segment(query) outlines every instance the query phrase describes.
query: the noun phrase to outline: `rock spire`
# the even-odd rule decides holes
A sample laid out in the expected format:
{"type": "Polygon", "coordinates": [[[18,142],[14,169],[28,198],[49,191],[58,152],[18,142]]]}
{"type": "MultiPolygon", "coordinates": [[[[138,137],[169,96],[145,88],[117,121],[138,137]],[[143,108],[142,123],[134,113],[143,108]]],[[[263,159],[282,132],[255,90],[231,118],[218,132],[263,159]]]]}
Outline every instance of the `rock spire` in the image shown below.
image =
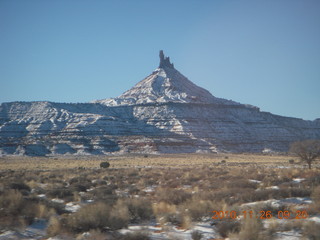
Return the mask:
{"type": "Polygon", "coordinates": [[[172,63],[170,63],[170,59],[169,57],[165,57],[164,52],[163,54],[163,50],[160,50],[159,54],[160,60],[159,68],[166,68],[164,67],[170,68],[174,68],[174,64],[172,63]]]}

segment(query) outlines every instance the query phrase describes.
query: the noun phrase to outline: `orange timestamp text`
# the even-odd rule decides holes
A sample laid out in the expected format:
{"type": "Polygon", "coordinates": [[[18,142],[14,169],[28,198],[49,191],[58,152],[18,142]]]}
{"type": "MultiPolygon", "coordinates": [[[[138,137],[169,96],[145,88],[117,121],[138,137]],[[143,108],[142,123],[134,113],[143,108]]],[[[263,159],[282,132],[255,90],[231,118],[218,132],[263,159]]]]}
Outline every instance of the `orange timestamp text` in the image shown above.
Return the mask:
{"type": "Polygon", "coordinates": [[[308,214],[306,210],[298,210],[294,212],[286,211],[279,211],[275,212],[269,211],[262,211],[256,212],[252,210],[239,212],[232,210],[234,211],[212,211],[213,214],[212,219],[235,219],[241,216],[243,216],[244,219],[248,218],[265,219],[270,219],[274,217],[278,218],[279,219],[304,219],[308,218],[308,214]]]}

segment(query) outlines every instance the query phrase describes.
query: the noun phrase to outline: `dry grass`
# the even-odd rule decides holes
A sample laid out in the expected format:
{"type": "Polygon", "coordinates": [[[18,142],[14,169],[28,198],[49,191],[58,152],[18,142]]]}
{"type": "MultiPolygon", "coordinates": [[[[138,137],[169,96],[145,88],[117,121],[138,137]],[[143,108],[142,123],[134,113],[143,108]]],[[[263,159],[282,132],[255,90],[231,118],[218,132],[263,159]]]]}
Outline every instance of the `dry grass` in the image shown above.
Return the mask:
{"type": "MultiPolygon", "coordinates": [[[[156,221],[164,226],[168,223],[187,229],[191,227],[193,221],[200,221],[212,218],[212,210],[223,211],[240,211],[241,204],[254,201],[267,200],[271,198],[280,199],[291,197],[312,197],[315,201],[315,205],[309,205],[310,214],[319,214],[320,170],[316,168],[310,170],[298,165],[289,163],[290,156],[274,156],[239,154],[216,154],[200,155],[192,154],[186,155],[156,155],[147,157],[141,156],[114,156],[110,157],[102,156],[43,158],[17,157],[4,157],[0,159],[0,223],[6,223],[5,227],[10,230],[17,221],[21,226],[29,224],[37,218],[47,219],[49,226],[47,230],[49,236],[54,236],[62,232],[73,236],[89,230],[98,240],[106,232],[125,227],[129,224],[156,221]],[[64,203],[58,203],[52,200],[57,198],[69,202],[78,202],[82,207],[75,213],[67,212],[64,203]],[[109,161],[111,165],[108,169],[100,168],[100,162],[109,161]],[[305,178],[302,182],[293,183],[293,178],[305,178]],[[269,188],[273,186],[279,186],[280,190],[269,188]],[[225,159],[225,163],[220,162],[225,159]]],[[[258,239],[263,239],[265,230],[259,222],[242,222],[241,226],[237,223],[225,221],[220,223],[219,227],[222,236],[234,235],[243,239],[248,238],[249,231],[258,239]]],[[[316,227],[307,225],[304,229],[311,229],[316,234],[316,227]]],[[[125,239],[135,239],[136,236],[127,235],[125,239]]],[[[265,206],[264,210],[272,210],[270,206],[265,206]]]]}
{"type": "Polygon", "coordinates": [[[265,165],[272,166],[293,166],[287,162],[293,157],[291,156],[279,155],[241,154],[189,154],[166,154],[164,155],[149,155],[148,159],[141,155],[115,156],[72,156],[50,157],[36,157],[14,156],[5,156],[0,158],[0,170],[23,170],[44,170],[63,169],[86,168],[99,168],[101,162],[107,161],[111,164],[110,168],[150,167],[195,167],[212,165],[213,166],[222,165],[230,167],[247,166],[259,166],[261,167],[265,165]],[[222,159],[227,163],[221,164],[222,159]]]}

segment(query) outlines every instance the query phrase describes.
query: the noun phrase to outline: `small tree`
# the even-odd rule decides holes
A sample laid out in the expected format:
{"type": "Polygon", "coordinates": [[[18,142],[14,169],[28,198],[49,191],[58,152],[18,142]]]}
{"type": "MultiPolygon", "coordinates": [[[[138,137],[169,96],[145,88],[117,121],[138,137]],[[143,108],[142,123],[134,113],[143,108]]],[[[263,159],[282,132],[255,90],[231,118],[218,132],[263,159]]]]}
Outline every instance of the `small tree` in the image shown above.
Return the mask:
{"type": "Polygon", "coordinates": [[[320,140],[305,140],[303,141],[295,142],[291,145],[290,150],[291,153],[293,153],[298,156],[301,160],[306,162],[308,164],[309,168],[310,169],[311,169],[311,165],[313,161],[320,157],[320,140]]]}
{"type": "Polygon", "coordinates": [[[110,167],[110,163],[108,162],[101,162],[100,165],[101,168],[109,168],[110,167]]]}

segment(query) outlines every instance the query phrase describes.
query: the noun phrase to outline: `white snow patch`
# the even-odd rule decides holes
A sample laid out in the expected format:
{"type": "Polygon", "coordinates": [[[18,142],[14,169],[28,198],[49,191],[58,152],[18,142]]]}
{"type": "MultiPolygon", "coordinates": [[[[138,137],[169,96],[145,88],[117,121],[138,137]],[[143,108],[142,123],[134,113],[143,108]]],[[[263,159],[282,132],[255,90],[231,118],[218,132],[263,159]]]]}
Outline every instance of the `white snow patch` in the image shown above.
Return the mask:
{"type": "Polygon", "coordinates": [[[306,179],[304,178],[294,178],[293,181],[295,183],[300,183],[306,179]]]}
{"type": "Polygon", "coordinates": [[[251,179],[249,179],[249,182],[260,184],[262,181],[251,179]]]}
{"type": "Polygon", "coordinates": [[[241,207],[251,207],[257,205],[263,205],[270,204],[272,207],[277,208],[284,205],[307,205],[312,203],[312,201],[310,198],[294,197],[293,198],[289,198],[278,200],[274,199],[264,200],[266,201],[261,201],[246,203],[242,204],[241,207]]]}
{"type": "Polygon", "coordinates": [[[308,219],[311,221],[315,221],[314,222],[320,223],[320,215],[315,216],[308,219]]]}
{"type": "Polygon", "coordinates": [[[68,211],[73,212],[77,212],[81,207],[79,204],[71,202],[70,202],[66,204],[65,209],[68,211]]]}
{"type": "Polygon", "coordinates": [[[268,189],[279,190],[279,187],[277,186],[269,186],[271,187],[266,187],[266,189],[268,189]]]}
{"type": "Polygon", "coordinates": [[[302,236],[298,231],[292,230],[291,231],[279,232],[278,231],[275,235],[275,238],[273,239],[278,240],[300,240],[302,236]]]}
{"type": "Polygon", "coordinates": [[[196,230],[203,234],[203,238],[201,239],[205,240],[214,238],[218,238],[220,237],[218,233],[216,233],[215,228],[211,226],[209,222],[199,222],[194,224],[190,229],[185,229],[177,228],[176,226],[168,225],[163,228],[161,226],[157,225],[132,225],[127,228],[129,229],[122,229],[118,231],[123,234],[132,232],[141,231],[145,231],[149,233],[150,234],[150,238],[154,240],[162,240],[175,238],[180,239],[188,240],[192,240],[191,233],[196,230]]]}
{"type": "Polygon", "coordinates": [[[155,191],[155,187],[157,186],[150,186],[146,187],[146,188],[141,191],[143,191],[147,193],[150,193],[155,191]]]}
{"type": "Polygon", "coordinates": [[[56,199],[52,199],[51,201],[57,203],[64,203],[64,200],[55,198],[56,199]]]}

